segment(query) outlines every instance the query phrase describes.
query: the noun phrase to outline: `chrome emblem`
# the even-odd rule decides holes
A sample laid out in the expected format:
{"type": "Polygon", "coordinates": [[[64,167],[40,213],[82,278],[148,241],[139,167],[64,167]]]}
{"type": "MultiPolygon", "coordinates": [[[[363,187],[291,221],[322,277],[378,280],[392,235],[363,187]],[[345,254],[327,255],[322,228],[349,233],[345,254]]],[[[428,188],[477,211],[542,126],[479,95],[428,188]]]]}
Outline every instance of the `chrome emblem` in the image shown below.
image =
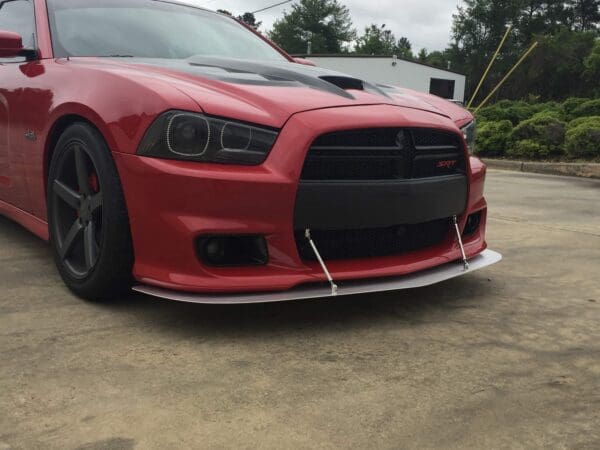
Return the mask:
{"type": "Polygon", "coordinates": [[[32,130],[26,130],[25,134],[25,138],[30,141],[35,141],[37,140],[37,136],[35,132],[32,130]]]}

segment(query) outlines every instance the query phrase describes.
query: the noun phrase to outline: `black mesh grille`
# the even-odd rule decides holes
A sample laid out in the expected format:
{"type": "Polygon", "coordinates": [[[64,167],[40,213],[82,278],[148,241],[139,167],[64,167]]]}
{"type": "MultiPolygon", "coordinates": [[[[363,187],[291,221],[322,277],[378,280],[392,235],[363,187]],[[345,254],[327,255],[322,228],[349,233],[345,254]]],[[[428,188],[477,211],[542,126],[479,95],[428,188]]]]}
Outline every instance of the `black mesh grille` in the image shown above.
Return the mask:
{"type": "MultiPolygon", "coordinates": [[[[444,241],[450,229],[450,219],[443,219],[416,225],[405,225],[386,228],[355,230],[337,230],[331,231],[311,230],[311,235],[318,248],[320,253],[324,260],[331,260],[393,256],[434,246],[444,241]]],[[[315,255],[306,239],[303,231],[296,231],[296,240],[299,252],[302,260],[316,261],[315,255]]]]}
{"type": "Polygon", "coordinates": [[[310,156],[305,161],[302,178],[306,180],[346,180],[350,179],[357,180],[370,180],[404,178],[405,162],[403,153],[398,150],[378,150],[376,154],[359,150],[346,150],[342,151],[327,149],[313,149],[310,156]]]}
{"type": "Polygon", "coordinates": [[[347,147],[375,147],[396,146],[396,138],[400,129],[387,128],[383,129],[364,129],[336,132],[323,135],[316,139],[312,146],[319,146],[332,147],[336,146],[347,147]]]}
{"type": "MultiPolygon", "coordinates": [[[[315,140],[307,155],[301,176],[302,181],[389,180],[426,178],[466,173],[466,164],[462,142],[459,135],[434,129],[396,128],[380,128],[337,132],[324,135],[315,140]]],[[[449,218],[413,225],[399,225],[387,228],[351,230],[324,230],[312,229],[311,234],[324,260],[334,260],[393,256],[431,247],[443,242],[452,227],[449,218]]],[[[303,260],[315,261],[316,257],[306,239],[303,230],[296,230],[296,240],[299,253],[303,260]]],[[[357,204],[357,215],[362,208],[357,204]]]]}
{"type": "Polygon", "coordinates": [[[345,131],[327,134],[316,139],[308,153],[301,176],[302,180],[381,180],[419,178],[464,173],[465,163],[461,142],[457,135],[437,130],[419,129],[382,128],[345,131]]]}
{"type": "Polygon", "coordinates": [[[456,136],[438,130],[424,129],[414,129],[411,130],[414,141],[415,146],[452,146],[457,145],[457,141],[456,136]]]}

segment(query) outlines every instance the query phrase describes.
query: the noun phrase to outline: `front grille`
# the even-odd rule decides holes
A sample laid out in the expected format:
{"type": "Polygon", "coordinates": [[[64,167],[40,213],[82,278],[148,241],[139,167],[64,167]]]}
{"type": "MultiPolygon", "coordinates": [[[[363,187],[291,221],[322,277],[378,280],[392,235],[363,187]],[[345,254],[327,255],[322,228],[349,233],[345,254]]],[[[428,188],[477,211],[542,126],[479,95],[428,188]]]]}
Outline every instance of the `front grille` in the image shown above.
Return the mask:
{"type": "Polygon", "coordinates": [[[465,173],[465,161],[461,141],[457,135],[439,130],[423,129],[380,128],[345,131],[326,134],[316,139],[308,152],[301,176],[301,180],[380,180],[411,179],[465,173]]]}
{"type": "MultiPolygon", "coordinates": [[[[325,261],[332,260],[394,256],[431,247],[443,242],[447,236],[450,229],[450,219],[442,219],[421,224],[396,226],[387,228],[352,230],[311,230],[311,235],[321,255],[325,261]]],[[[299,253],[303,260],[312,261],[317,260],[305,236],[303,231],[297,231],[295,236],[299,253]]]]}

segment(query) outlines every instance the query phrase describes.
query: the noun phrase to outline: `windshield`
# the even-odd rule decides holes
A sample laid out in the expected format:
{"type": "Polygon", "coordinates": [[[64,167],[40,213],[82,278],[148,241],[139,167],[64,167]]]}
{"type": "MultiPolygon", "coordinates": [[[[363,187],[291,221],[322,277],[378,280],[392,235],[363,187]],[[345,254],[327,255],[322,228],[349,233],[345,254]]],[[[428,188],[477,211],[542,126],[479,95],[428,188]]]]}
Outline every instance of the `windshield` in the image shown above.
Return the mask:
{"type": "Polygon", "coordinates": [[[55,57],[80,56],[110,56],[182,59],[197,55],[255,60],[286,61],[285,57],[260,38],[231,18],[190,6],[155,0],[47,0],[54,52],[55,57]]]}

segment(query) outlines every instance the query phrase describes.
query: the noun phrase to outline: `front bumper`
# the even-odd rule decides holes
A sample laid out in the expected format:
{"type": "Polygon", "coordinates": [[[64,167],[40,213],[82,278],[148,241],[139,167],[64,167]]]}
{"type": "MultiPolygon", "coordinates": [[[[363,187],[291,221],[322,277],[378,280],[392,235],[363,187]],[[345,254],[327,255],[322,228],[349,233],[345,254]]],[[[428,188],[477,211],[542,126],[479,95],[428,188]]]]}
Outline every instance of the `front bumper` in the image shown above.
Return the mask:
{"type": "Polygon", "coordinates": [[[489,249],[469,260],[469,269],[465,270],[462,263],[455,262],[420,272],[396,278],[391,278],[350,282],[340,285],[336,294],[332,294],[330,287],[322,285],[303,286],[289,291],[272,293],[236,294],[231,295],[223,294],[195,294],[185,293],[148,286],[139,285],[134,287],[134,291],[159,298],[182,302],[204,304],[241,304],[264,303],[337,297],[371,293],[402,290],[425,287],[470,273],[501,261],[502,255],[489,249]]]}
{"type": "MultiPolygon", "coordinates": [[[[388,127],[417,127],[443,129],[456,133],[455,125],[448,119],[421,111],[377,105],[314,111],[297,114],[290,119],[282,131],[266,162],[260,166],[248,167],[160,160],[115,152],[115,160],[123,186],[128,209],[135,254],[134,277],[141,285],[158,289],[196,294],[227,294],[284,291],[303,285],[325,281],[325,276],[318,263],[303,260],[299,255],[294,234],[294,224],[301,171],[310,145],[319,135],[345,129],[388,127]],[[220,268],[208,267],[199,261],[194,242],[201,235],[261,235],[266,237],[270,261],[266,266],[220,268]]],[[[436,246],[396,256],[330,261],[327,265],[336,282],[402,276],[437,267],[463,258],[453,233],[448,233],[447,239],[436,246]]],[[[465,239],[466,256],[471,259],[485,250],[486,203],[483,197],[485,167],[474,159],[468,172],[467,204],[459,218],[461,230],[470,214],[482,211],[482,221],[478,232],[465,239]]]]}

